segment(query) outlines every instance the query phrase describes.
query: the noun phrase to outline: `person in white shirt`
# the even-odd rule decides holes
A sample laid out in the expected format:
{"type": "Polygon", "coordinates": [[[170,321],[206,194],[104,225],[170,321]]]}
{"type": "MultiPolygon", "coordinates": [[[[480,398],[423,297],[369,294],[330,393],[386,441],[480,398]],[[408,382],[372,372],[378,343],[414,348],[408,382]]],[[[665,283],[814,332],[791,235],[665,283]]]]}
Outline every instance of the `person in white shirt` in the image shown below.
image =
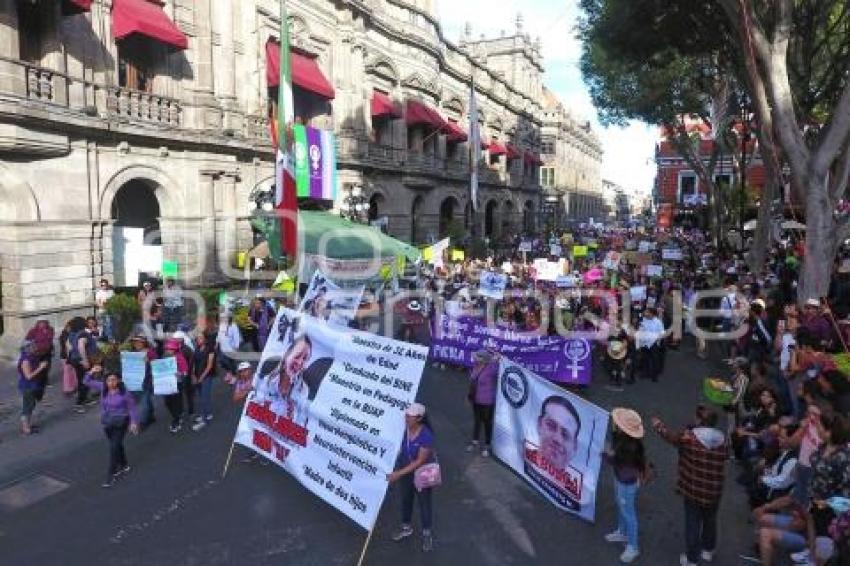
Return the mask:
{"type": "Polygon", "coordinates": [[[96,312],[99,325],[103,330],[103,334],[109,341],[113,341],[114,337],[113,335],[111,318],[106,311],[106,303],[116,294],[106,278],[100,280],[98,288],[95,293],[96,312]]]}
{"type": "Polygon", "coordinates": [[[657,382],[660,371],[663,352],[661,342],[664,336],[665,330],[655,308],[648,308],[645,312],[635,337],[638,359],[637,365],[643,370],[645,377],[657,382]]]}
{"type": "Polygon", "coordinates": [[[219,327],[216,339],[216,344],[219,354],[219,362],[221,366],[225,371],[225,381],[229,383],[233,381],[236,370],[236,363],[232,356],[240,349],[242,339],[241,334],[237,325],[232,320],[230,313],[222,313],[220,317],[219,327]]]}

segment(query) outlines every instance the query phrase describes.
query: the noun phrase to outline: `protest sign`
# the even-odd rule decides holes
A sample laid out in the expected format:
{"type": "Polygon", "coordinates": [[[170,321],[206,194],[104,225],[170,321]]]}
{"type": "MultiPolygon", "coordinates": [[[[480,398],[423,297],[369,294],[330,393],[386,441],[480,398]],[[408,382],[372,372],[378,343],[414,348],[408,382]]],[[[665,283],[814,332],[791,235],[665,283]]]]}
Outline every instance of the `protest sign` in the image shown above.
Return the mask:
{"type": "Polygon", "coordinates": [[[548,261],[541,265],[541,268],[537,272],[537,279],[544,281],[555,281],[559,275],[561,266],[558,262],[552,262],[548,261]]]}
{"type": "Polygon", "coordinates": [[[169,278],[176,279],[179,274],[179,265],[177,261],[163,260],[161,273],[163,278],[169,278]]]}
{"type": "Polygon", "coordinates": [[[614,270],[618,269],[621,258],[621,254],[615,251],[608,251],[603,262],[603,267],[608,270],[614,270]]]}
{"type": "Polygon", "coordinates": [[[636,302],[645,300],[647,296],[647,290],[646,286],[634,286],[630,288],[630,296],[632,301],[636,302]]]}
{"type": "Polygon", "coordinates": [[[661,265],[651,264],[646,266],[646,275],[649,277],[661,277],[663,274],[663,268],[661,265]]]}
{"type": "Polygon", "coordinates": [[[638,246],[638,251],[642,253],[646,253],[651,251],[655,249],[655,243],[650,241],[641,241],[638,246]]]}
{"type": "Polygon", "coordinates": [[[510,275],[513,271],[513,264],[509,262],[503,262],[501,266],[501,270],[505,273],[510,275]]]}
{"type": "Polygon", "coordinates": [[[576,276],[570,275],[561,275],[556,278],[556,286],[560,288],[572,288],[576,286],[578,280],[576,276]]]}
{"type": "Polygon", "coordinates": [[[677,248],[662,248],[662,260],[673,261],[681,261],[683,258],[683,254],[681,249],[677,248]]]}
{"type": "Polygon", "coordinates": [[[349,288],[342,288],[320,270],[316,270],[302,300],[299,310],[319,319],[344,326],[348,326],[355,316],[366,284],[362,284],[349,288]]]}
{"type": "Polygon", "coordinates": [[[558,257],[560,257],[563,251],[561,246],[557,244],[551,244],[550,247],[550,255],[558,257]]]}
{"type": "Polygon", "coordinates": [[[176,358],[172,356],[154,360],[150,362],[153,381],[153,390],[155,395],[170,395],[178,392],[177,379],[177,367],[176,358]]]}
{"type": "Polygon", "coordinates": [[[519,245],[518,247],[518,251],[521,252],[531,252],[532,250],[532,242],[529,240],[522,240],[519,245]]]}
{"type": "Polygon", "coordinates": [[[588,247],[583,245],[574,245],[573,248],[572,254],[574,258],[582,257],[586,257],[588,254],[588,247]]]}
{"type": "Polygon", "coordinates": [[[512,359],[549,380],[570,384],[585,385],[590,383],[592,375],[591,347],[585,338],[566,338],[559,336],[543,336],[535,332],[522,332],[500,327],[488,327],[484,319],[472,316],[452,317],[445,314],[434,320],[430,356],[433,360],[469,367],[474,365],[473,354],[482,349],[493,349],[512,359]]]}
{"type": "Polygon", "coordinates": [[[479,295],[489,298],[499,300],[503,299],[504,295],[504,291],[508,282],[508,277],[502,274],[498,274],[494,272],[486,271],[481,274],[479,281],[479,295]]]}
{"type": "Polygon", "coordinates": [[[385,475],[393,470],[404,432],[404,410],[415,400],[427,355],[427,348],[341,327],[286,309],[280,310],[254,379],[254,391],[247,400],[233,441],[253,450],[285,470],[307,489],[367,530],[373,527],[388,487],[385,475]]]}
{"type": "Polygon", "coordinates": [[[465,259],[465,251],[463,250],[457,249],[453,249],[451,252],[451,261],[464,261],[465,259]]]}
{"type": "Polygon", "coordinates": [[[120,357],[122,380],[127,390],[134,392],[142,391],[146,370],[146,366],[147,352],[139,352],[121,351],[120,357]]]}
{"type": "Polygon", "coordinates": [[[576,515],[592,523],[595,515],[595,502],[609,414],[601,408],[548,382],[531,371],[503,358],[500,362],[492,453],[559,509],[576,515]]]}
{"type": "Polygon", "coordinates": [[[548,260],[547,258],[535,258],[532,264],[535,272],[539,274],[539,273],[547,268],[548,260]]]}

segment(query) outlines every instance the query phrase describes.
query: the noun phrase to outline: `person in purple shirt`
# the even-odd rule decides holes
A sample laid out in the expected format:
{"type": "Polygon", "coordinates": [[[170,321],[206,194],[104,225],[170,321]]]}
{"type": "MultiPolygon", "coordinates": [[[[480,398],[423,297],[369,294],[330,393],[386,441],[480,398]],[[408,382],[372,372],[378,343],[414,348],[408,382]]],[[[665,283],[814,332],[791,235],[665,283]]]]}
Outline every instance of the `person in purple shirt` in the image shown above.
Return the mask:
{"type": "Polygon", "coordinates": [[[39,430],[32,423],[32,416],[37,403],[41,400],[44,392],[44,384],[45,380],[41,377],[48,367],[48,361],[41,359],[36,342],[26,339],[21,348],[21,353],[17,364],[18,378],[18,388],[22,396],[21,425],[22,434],[29,435],[39,430]]]}
{"type": "Polygon", "coordinates": [[[86,386],[101,393],[101,422],[110,445],[110,459],[107,477],[101,487],[108,488],[113,486],[117,478],[129,472],[130,468],[127,460],[123,442],[128,430],[136,436],[139,431],[139,427],[135,401],[122,382],[120,374],[116,372],[109,372],[104,380],[97,379],[104,373],[101,365],[96,365],[84,376],[84,382],[86,386]]]}
{"type": "Polygon", "coordinates": [[[822,307],[820,303],[817,299],[808,299],[804,304],[801,319],[801,326],[819,340],[822,344],[826,345],[832,340],[833,328],[828,318],[822,311],[822,307]]]}
{"type": "Polygon", "coordinates": [[[472,439],[467,448],[467,452],[478,451],[481,428],[484,430],[485,443],[480,455],[484,457],[489,457],[492,436],[498,374],[498,362],[492,352],[485,350],[480,350],[473,354],[474,365],[470,373],[470,385],[468,395],[468,399],[472,406],[474,423],[473,428],[472,439]]]}

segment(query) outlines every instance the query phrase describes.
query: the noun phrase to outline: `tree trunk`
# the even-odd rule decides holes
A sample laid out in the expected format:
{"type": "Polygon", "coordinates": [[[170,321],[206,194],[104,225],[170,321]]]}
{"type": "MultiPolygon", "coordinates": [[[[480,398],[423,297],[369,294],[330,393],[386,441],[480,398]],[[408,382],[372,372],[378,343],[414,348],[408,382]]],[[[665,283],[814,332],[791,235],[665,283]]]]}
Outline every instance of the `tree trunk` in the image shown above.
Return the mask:
{"type": "Polygon", "coordinates": [[[757,273],[761,272],[764,266],[766,260],[768,247],[771,241],[772,217],[774,194],[775,196],[775,184],[772,179],[768,178],[763,189],[760,202],[756,229],[752,246],[747,257],[748,264],[752,272],[757,273]]]}
{"type": "Polygon", "coordinates": [[[827,296],[832,272],[833,263],[836,251],[836,224],[832,208],[829,204],[828,194],[824,189],[826,181],[824,177],[810,178],[806,188],[807,200],[806,204],[807,226],[805,256],[802,266],[802,272],[799,283],[798,300],[801,303],[810,298],[818,299],[827,296]]]}

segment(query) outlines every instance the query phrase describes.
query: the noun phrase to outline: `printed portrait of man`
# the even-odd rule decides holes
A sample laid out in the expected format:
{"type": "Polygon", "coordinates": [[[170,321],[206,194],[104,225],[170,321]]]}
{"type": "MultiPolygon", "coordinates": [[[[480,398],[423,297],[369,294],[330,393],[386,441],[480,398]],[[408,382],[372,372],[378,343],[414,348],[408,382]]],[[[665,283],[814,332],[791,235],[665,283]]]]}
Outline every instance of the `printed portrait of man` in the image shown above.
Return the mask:
{"type": "Polygon", "coordinates": [[[557,395],[551,395],[543,401],[537,423],[540,455],[550,464],[554,467],[562,470],[567,468],[578,450],[578,439],[581,428],[581,420],[578,412],[574,406],[567,398],[557,395]]]}

